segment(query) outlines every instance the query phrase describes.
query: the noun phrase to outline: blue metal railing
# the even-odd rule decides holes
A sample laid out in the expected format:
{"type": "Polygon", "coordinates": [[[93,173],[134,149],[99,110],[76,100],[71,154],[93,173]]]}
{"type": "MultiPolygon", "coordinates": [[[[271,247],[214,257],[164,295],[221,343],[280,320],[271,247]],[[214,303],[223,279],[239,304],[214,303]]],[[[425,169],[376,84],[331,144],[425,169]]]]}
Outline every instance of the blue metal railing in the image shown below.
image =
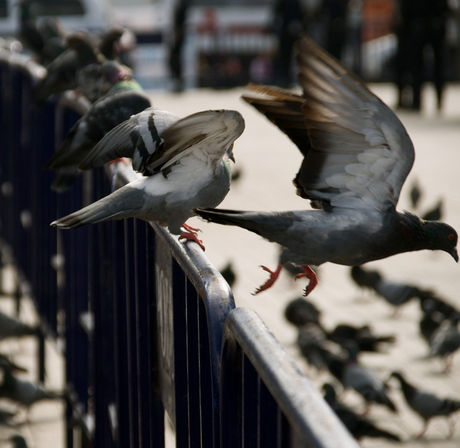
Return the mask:
{"type": "MultiPolygon", "coordinates": [[[[122,185],[137,175],[121,163],[86,173],[69,192],[57,194],[49,190],[54,175],[41,168],[79,115],[58,98],[38,107],[31,101],[30,92],[42,69],[24,57],[0,52],[0,138],[3,143],[0,164],[0,236],[3,248],[10,246],[21,280],[28,281],[46,336],[61,341],[66,362],[67,406],[67,447],[105,447],[156,448],[165,446],[165,412],[174,427],[177,447],[357,447],[324,402],[255,313],[235,306],[231,289],[195,243],[182,244],[166,230],[155,224],[132,220],[102,223],[69,231],[56,230],[48,225],[52,220],[79,208],[85,203],[108,193],[114,180],[122,185]]],[[[44,380],[43,357],[41,352],[40,380],[44,380]]]]}

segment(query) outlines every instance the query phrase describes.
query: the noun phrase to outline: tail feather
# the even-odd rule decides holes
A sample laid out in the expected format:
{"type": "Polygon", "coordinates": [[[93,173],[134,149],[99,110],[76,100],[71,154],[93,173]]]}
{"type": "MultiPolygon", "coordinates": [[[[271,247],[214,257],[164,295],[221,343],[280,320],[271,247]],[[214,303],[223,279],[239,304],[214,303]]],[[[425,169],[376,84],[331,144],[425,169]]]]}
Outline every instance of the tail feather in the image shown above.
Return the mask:
{"type": "Polygon", "coordinates": [[[144,204],[142,194],[139,195],[133,194],[132,189],[125,186],[109,195],[73,213],[52,222],[50,226],[66,229],[76,228],[84,225],[96,223],[112,219],[121,219],[134,216],[144,204]]]}

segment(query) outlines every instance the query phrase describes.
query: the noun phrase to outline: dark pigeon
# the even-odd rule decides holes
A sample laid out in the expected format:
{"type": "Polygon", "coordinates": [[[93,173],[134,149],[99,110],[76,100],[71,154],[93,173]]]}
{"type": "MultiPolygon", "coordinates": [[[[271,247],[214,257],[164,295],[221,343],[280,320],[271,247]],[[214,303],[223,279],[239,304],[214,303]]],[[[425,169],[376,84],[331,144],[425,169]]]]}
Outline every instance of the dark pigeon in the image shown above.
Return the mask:
{"type": "Polygon", "coordinates": [[[440,325],[433,333],[429,341],[430,347],[429,357],[440,357],[444,363],[444,372],[447,373],[452,370],[453,357],[460,347],[460,333],[458,327],[460,320],[460,314],[456,314],[443,321],[440,325]]]}
{"type": "MultiPolygon", "coordinates": [[[[433,417],[442,416],[449,416],[460,409],[460,400],[454,400],[445,398],[441,398],[432,393],[417,388],[408,382],[401,372],[392,372],[391,376],[399,380],[403,394],[407,403],[424,421],[424,425],[420,433],[415,436],[415,438],[420,438],[424,436],[428,427],[429,422],[433,417]]],[[[454,423],[448,420],[449,430],[449,437],[453,437],[454,427],[454,423]]]]}
{"type": "Polygon", "coordinates": [[[413,209],[417,209],[420,199],[422,195],[422,192],[416,179],[414,181],[410,190],[410,195],[409,195],[411,203],[413,209]]]}
{"type": "Polygon", "coordinates": [[[304,292],[309,295],[318,282],[312,267],[328,262],[350,266],[354,266],[405,252],[423,250],[442,250],[448,253],[457,261],[457,232],[449,225],[438,222],[423,221],[413,214],[396,212],[396,207],[402,186],[413,165],[415,153],[410,137],[395,113],[373,94],[360,79],[314,44],[308,37],[302,36],[297,45],[297,61],[300,69],[299,80],[303,90],[302,96],[289,91],[268,87],[255,88],[263,97],[242,97],[278,125],[298,146],[305,158],[294,181],[299,195],[312,201],[312,205],[321,210],[300,210],[280,212],[257,212],[226,210],[198,210],[197,214],[211,222],[242,227],[284,247],[280,265],[273,271],[263,266],[270,275],[270,279],[255,292],[261,292],[272,286],[278,277],[285,262],[293,262],[303,267],[306,272],[297,277],[308,277],[311,281],[304,292]]]}
{"type": "Polygon", "coordinates": [[[290,301],[285,308],[284,315],[287,321],[297,327],[300,327],[304,325],[309,323],[313,323],[320,324],[319,319],[321,315],[321,311],[318,309],[314,303],[302,297],[300,297],[290,301]]]}
{"type": "Polygon", "coordinates": [[[353,266],[350,271],[351,277],[355,284],[364,290],[372,290],[377,282],[381,279],[381,275],[378,271],[374,270],[367,270],[361,266],[353,266]]]}
{"type": "Polygon", "coordinates": [[[355,439],[360,440],[365,437],[376,438],[383,438],[395,442],[400,441],[400,437],[390,432],[377,427],[370,419],[358,414],[349,407],[338,400],[335,389],[329,382],[323,385],[324,398],[325,400],[355,439]]]}
{"type": "Polygon", "coordinates": [[[319,371],[327,370],[328,364],[328,356],[331,352],[327,346],[328,342],[327,335],[320,325],[310,322],[298,328],[298,332],[297,345],[300,352],[309,365],[314,367],[319,371]]]}

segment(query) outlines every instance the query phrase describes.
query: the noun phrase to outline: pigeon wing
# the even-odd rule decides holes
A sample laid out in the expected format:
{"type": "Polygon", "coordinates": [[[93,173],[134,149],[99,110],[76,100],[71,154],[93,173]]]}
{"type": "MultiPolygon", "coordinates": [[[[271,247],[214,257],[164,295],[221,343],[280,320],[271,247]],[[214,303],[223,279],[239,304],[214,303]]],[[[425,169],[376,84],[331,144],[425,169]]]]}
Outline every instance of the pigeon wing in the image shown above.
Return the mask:
{"type": "Polygon", "coordinates": [[[297,60],[300,68],[299,81],[303,89],[304,101],[303,110],[312,148],[305,157],[296,179],[297,184],[309,199],[329,202],[332,206],[352,208],[385,210],[390,203],[396,206],[402,186],[413,164],[414,158],[414,150],[413,145],[403,125],[394,113],[377,97],[373,94],[359,78],[319,48],[307,36],[302,36],[298,42],[298,53],[297,60]]]}

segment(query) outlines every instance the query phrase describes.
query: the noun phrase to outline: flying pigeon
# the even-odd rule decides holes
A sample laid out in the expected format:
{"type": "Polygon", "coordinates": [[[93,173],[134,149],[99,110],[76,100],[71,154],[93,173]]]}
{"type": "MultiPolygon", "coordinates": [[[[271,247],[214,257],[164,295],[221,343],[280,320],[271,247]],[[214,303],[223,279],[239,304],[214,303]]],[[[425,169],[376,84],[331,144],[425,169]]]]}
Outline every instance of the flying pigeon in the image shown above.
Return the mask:
{"type": "MultiPolygon", "coordinates": [[[[169,228],[172,233],[201,244],[190,226],[185,226],[185,232],[180,231],[186,220],[194,214],[193,209],[200,207],[217,206],[226,196],[230,188],[231,172],[226,158],[229,149],[244,130],[244,120],[239,112],[230,110],[210,110],[193,114],[174,123],[158,135],[153,116],[150,112],[143,116],[152,118],[145,121],[139,120],[137,130],[131,123],[131,119],[123,123],[108,133],[98,145],[104,146],[103,141],[111,142],[107,149],[116,153],[116,157],[129,155],[133,158],[133,166],[139,170],[138,164],[146,151],[151,150],[150,154],[141,164],[152,175],[143,177],[131,182],[96,202],[78,211],[51,223],[52,226],[69,229],[106,220],[133,217],[149,221],[156,221],[169,228]]],[[[104,161],[112,159],[106,155],[101,155],[104,161]]]]}
{"type": "Polygon", "coordinates": [[[299,195],[312,201],[312,205],[321,210],[301,210],[281,212],[257,212],[226,210],[198,210],[197,214],[211,222],[242,227],[284,247],[279,266],[273,271],[263,266],[270,275],[270,279],[255,292],[261,292],[272,286],[278,277],[284,263],[290,261],[303,267],[306,273],[298,275],[311,279],[304,295],[309,294],[317,284],[317,278],[311,266],[330,262],[343,265],[353,266],[405,252],[425,249],[446,251],[457,261],[457,233],[451,226],[438,222],[423,221],[413,214],[396,212],[396,207],[402,186],[414,163],[414,147],[404,127],[393,111],[371,92],[361,80],[318,47],[306,35],[299,38],[297,60],[300,71],[298,79],[303,89],[303,95],[297,95],[287,90],[269,87],[254,87],[263,97],[242,96],[282,129],[299,148],[305,157],[294,181],[299,195]]]}
{"type": "MultiPolygon", "coordinates": [[[[114,61],[107,61],[100,66],[101,75],[108,79],[112,86],[108,93],[92,104],[86,114],[81,117],[69,131],[65,140],[44,167],[54,169],[70,166],[77,167],[85,158],[100,140],[111,130],[134,115],[143,111],[151,106],[150,99],[140,86],[123,65],[114,61]]],[[[171,123],[178,120],[176,115],[166,113],[173,118],[166,123],[171,123]]]]}
{"type": "Polygon", "coordinates": [[[331,383],[325,383],[322,387],[325,400],[355,439],[359,440],[364,437],[379,438],[384,438],[393,441],[400,441],[400,437],[388,431],[378,428],[373,422],[367,418],[358,414],[349,407],[338,400],[336,392],[331,383]]]}
{"type": "MultiPolygon", "coordinates": [[[[420,433],[415,436],[415,438],[419,438],[423,437],[428,427],[429,422],[433,417],[440,416],[449,416],[460,409],[460,400],[454,400],[445,398],[441,398],[432,393],[417,388],[408,382],[405,378],[402,373],[396,371],[392,372],[391,376],[399,380],[403,394],[407,403],[424,421],[424,425],[420,433]]],[[[453,437],[454,427],[453,422],[448,420],[449,430],[449,437],[453,437]]]]}

